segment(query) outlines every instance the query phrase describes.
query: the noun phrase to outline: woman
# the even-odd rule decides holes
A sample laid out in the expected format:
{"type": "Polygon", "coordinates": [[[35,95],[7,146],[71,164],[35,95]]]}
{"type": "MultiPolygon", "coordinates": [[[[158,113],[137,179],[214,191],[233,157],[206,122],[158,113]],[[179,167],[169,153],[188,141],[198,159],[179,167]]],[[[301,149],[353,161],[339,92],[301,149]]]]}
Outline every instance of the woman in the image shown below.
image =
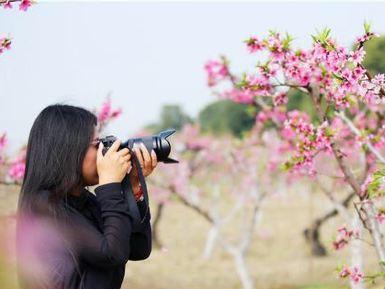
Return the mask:
{"type": "MultiPolygon", "coordinates": [[[[35,289],[45,288],[110,289],[120,288],[124,277],[125,265],[128,260],[142,260],[148,258],[152,247],[149,209],[143,199],[138,177],[138,167],[131,165],[131,155],[127,148],[119,150],[120,140],[115,141],[105,154],[102,153],[103,145],[98,138],[97,119],[94,114],[82,108],[68,105],[55,104],[47,107],[38,115],[31,129],[27,146],[25,174],[19,199],[18,210],[19,215],[17,233],[18,259],[18,273],[22,288],[35,289]],[[133,231],[133,218],[129,208],[129,201],[136,202],[143,220],[140,228],[133,231]],[[128,172],[134,198],[126,198],[121,185],[123,179],[128,172]],[[98,185],[95,190],[95,196],[84,187],[98,185]]],[[[144,176],[148,176],[158,164],[154,150],[149,153],[144,146],[132,149],[139,161],[144,176]]]]}

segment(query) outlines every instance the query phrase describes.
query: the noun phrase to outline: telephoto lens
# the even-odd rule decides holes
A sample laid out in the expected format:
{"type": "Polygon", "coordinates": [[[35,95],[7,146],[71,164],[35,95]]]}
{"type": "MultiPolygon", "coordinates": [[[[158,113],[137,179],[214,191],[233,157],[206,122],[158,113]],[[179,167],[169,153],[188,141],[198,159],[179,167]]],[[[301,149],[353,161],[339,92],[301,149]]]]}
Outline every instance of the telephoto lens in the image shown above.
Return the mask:
{"type": "MultiPolygon", "coordinates": [[[[156,154],[158,162],[169,163],[178,163],[178,161],[169,157],[171,150],[171,145],[167,138],[172,134],[175,133],[175,129],[171,128],[163,131],[156,135],[149,136],[138,138],[131,138],[121,143],[119,150],[123,148],[128,148],[131,152],[136,142],[138,144],[143,143],[148,151],[154,150],[156,154]]],[[[99,140],[104,144],[103,155],[117,138],[113,135],[109,135],[99,140]]]]}

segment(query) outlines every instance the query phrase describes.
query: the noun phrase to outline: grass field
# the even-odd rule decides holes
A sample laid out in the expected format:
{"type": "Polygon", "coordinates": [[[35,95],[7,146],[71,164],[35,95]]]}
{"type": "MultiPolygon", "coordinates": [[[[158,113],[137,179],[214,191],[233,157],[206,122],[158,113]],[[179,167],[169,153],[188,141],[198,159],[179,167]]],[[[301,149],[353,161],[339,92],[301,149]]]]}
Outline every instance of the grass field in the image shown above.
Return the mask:
{"type": "MultiPolygon", "coordinates": [[[[332,236],[341,224],[340,218],[331,219],[322,230],[323,241],[327,244],[330,253],[328,257],[319,258],[311,257],[302,235],[303,228],[315,217],[331,206],[326,198],[321,195],[312,194],[295,200],[289,195],[281,197],[270,198],[264,205],[262,218],[257,228],[247,260],[251,272],[255,282],[255,288],[278,288],[287,289],[291,288],[314,289],[348,288],[348,283],[338,279],[334,270],[337,265],[349,260],[349,249],[334,253],[331,247],[332,236]]],[[[216,247],[210,260],[205,260],[201,258],[209,225],[205,220],[181,204],[175,202],[166,206],[160,226],[160,237],[167,249],[162,251],[154,249],[148,259],[141,261],[132,261],[128,263],[123,288],[150,289],[232,289],[242,288],[236,273],[231,257],[220,247],[216,247]]],[[[3,217],[15,211],[18,194],[18,186],[0,186],[0,213],[3,217]]],[[[366,271],[376,270],[375,257],[371,249],[364,243],[366,271]]],[[[12,275],[14,270],[8,269],[0,274],[1,280],[12,275]]],[[[236,226],[227,229],[226,233],[236,238],[236,226]]],[[[155,206],[151,203],[151,213],[155,215],[155,206]]],[[[384,288],[378,285],[367,288],[384,288]]],[[[14,286],[12,281],[9,286],[14,286]]]]}

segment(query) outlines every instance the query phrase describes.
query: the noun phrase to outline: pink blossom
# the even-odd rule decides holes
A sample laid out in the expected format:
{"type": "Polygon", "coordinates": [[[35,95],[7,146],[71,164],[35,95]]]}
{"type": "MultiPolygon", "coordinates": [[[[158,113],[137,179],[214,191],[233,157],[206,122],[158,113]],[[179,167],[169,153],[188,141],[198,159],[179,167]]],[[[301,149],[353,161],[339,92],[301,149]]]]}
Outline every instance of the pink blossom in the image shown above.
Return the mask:
{"type": "Polygon", "coordinates": [[[111,119],[116,118],[121,115],[122,111],[122,110],[120,107],[119,109],[115,109],[117,110],[112,111],[111,115],[111,119]]]}
{"type": "Polygon", "coordinates": [[[372,84],[373,83],[380,86],[384,85],[385,81],[385,74],[378,74],[374,76],[372,80],[372,84]]]}
{"type": "Polygon", "coordinates": [[[102,105],[102,107],[98,115],[98,120],[102,122],[106,121],[109,116],[110,116],[111,106],[111,101],[109,97],[102,105]]]}
{"type": "Polygon", "coordinates": [[[12,5],[10,1],[8,0],[3,4],[3,7],[6,9],[11,9],[12,7],[12,5]]]}
{"type": "Polygon", "coordinates": [[[219,81],[225,79],[229,74],[227,67],[224,63],[217,60],[209,60],[205,65],[204,67],[207,73],[208,77],[208,84],[209,86],[213,86],[217,84],[218,82],[219,81]]]}
{"type": "Polygon", "coordinates": [[[253,36],[246,40],[247,46],[248,49],[250,53],[253,53],[261,50],[265,47],[264,43],[257,38],[258,37],[253,36]]]}
{"type": "Polygon", "coordinates": [[[265,74],[266,75],[248,75],[246,78],[245,83],[244,90],[250,90],[254,95],[259,96],[267,96],[271,95],[272,91],[272,86],[269,80],[270,76],[265,74]]]}
{"type": "Polygon", "coordinates": [[[255,102],[255,93],[249,89],[241,89],[233,88],[232,90],[226,91],[221,96],[227,99],[230,99],[236,103],[251,104],[255,102]]]}
{"type": "Polygon", "coordinates": [[[22,0],[19,6],[19,9],[23,11],[27,11],[30,6],[32,5],[32,1],[30,0],[22,0]]]}
{"type": "Polygon", "coordinates": [[[373,176],[372,174],[368,174],[368,175],[364,182],[361,184],[360,189],[360,196],[362,197],[366,195],[367,195],[368,191],[367,193],[368,186],[373,180],[373,176]]]}
{"type": "Polygon", "coordinates": [[[359,236],[359,234],[357,230],[349,230],[345,227],[347,226],[342,226],[342,227],[338,229],[338,234],[334,242],[333,243],[333,247],[337,250],[339,250],[345,247],[349,242],[352,238],[358,238],[359,236]]]}
{"type": "Polygon", "coordinates": [[[26,148],[23,148],[20,152],[18,156],[10,163],[10,166],[8,170],[8,174],[11,178],[13,180],[16,182],[21,182],[24,176],[25,170],[26,152],[26,148]]]}
{"type": "Polygon", "coordinates": [[[350,274],[350,278],[355,284],[356,282],[356,284],[360,282],[364,276],[364,274],[358,269],[359,268],[355,266],[354,268],[353,266],[353,270],[351,270],[350,274]]]}
{"type": "Polygon", "coordinates": [[[293,169],[299,170],[303,169],[308,172],[309,175],[314,176],[315,172],[314,167],[314,158],[320,151],[331,152],[331,136],[330,129],[327,122],[322,123],[320,126],[316,127],[311,123],[309,121],[309,117],[307,114],[295,110],[288,113],[288,119],[285,120],[284,125],[284,135],[290,135],[290,129],[297,139],[297,144],[291,161],[293,169]]]}
{"type": "Polygon", "coordinates": [[[20,161],[21,162],[16,162],[11,165],[8,171],[9,176],[14,180],[16,181],[20,181],[23,179],[25,171],[25,163],[20,161]]]}
{"type": "Polygon", "coordinates": [[[360,282],[361,282],[364,277],[364,275],[359,269],[357,266],[355,266],[351,268],[344,266],[340,272],[339,271],[339,275],[341,278],[345,278],[349,277],[352,282],[356,284],[360,282]]]}
{"type": "Polygon", "coordinates": [[[361,45],[365,42],[372,38],[373,37],[379,37],[380,35],[376,33],[370,32],[366,33],[365,35],[361,36],[356,39],[356,44],[361,45]]]}
{"type": "Polygon", "coordinates": [[[380,209],[376,216],[376,220],[377,219],[379,223],[384,224],[385,224],[385,209],[382,209],[381,211],[380,209]]]}
{"type": "Polygon", "coordinates": [[[349,274],[351,273],[349,268],[345,266],[344,266],[340,272],[339,275],[341,278],[345,278],[351,275],[349,274]]]}
{"type": "Polygon", "coordinates": [[[358,49],[360,50],[355,51],[351,51],[349,54],[349,58],[348,60],[353,62],[355,65],[360,64],[363,60],[366,52],[365,52],[363,48],[358,49]]]}
{"type": "Polygon", "coordinates": [[[277,93],[274,97],[274,105],[278,106],[279,105],[285,104],[289,101],[288,100],[286,92],[281,92],[277,93]]]}
{"type": "Polygon", "coordinates": [[[122,109],[121,108],[113,110],[112,111],[111,102],[111,98],[109,97],[108,96],[106,100],[102,105],[102,106],[100,110],[97,114],[98,122],[102,126],[105,124],[109,121],[116,118],[121,115],[122,111],[122,109]]]}

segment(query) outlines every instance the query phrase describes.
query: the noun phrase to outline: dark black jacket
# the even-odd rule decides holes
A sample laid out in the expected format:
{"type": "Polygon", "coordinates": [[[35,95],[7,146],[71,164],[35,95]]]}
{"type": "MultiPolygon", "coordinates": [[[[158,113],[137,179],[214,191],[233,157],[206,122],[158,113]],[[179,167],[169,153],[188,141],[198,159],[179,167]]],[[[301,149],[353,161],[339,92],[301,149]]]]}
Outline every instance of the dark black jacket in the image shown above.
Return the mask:
{"type": "MultiPolygon", "coordinates": [[[[66,200],[61,202],[61,206],[66,213],[66,221],[61,230],[66,241],[65,254],[55,252],[49,262],[43,261],[50,266],[48,272],[50,280],[49,289],[117,289],[121,287],[125,271],[125,265],[128,260],[142,260],[148,258],[151,252],[152,245],[150,221],[151,217],[149,208],[143,200],[136,203],[142,218],[142,224],[138,232],[132,233],[132,216],[129,209],[129,204],[122,191],[121,183],[110,183],[99,186],[95,189],[95,195],[84,189],[80,197],[68,196],[66,200]]],[[[41,191],[37,202],[43,203],[48,202],[49,191],[41,191]]],[[[24,256],[18,256],[22,263],[24,256]]],[[[21,284],[27,285],[27,280],[21,284]]]]}

